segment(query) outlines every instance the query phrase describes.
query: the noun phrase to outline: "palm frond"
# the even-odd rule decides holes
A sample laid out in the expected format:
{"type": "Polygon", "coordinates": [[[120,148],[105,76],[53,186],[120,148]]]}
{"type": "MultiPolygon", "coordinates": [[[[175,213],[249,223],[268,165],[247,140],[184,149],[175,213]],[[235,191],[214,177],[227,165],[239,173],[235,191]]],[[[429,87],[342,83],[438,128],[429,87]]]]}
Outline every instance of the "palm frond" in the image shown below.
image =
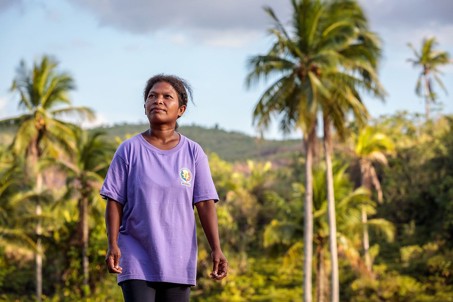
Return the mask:
{"type": "MultiPolygon", "coordinates": [[[[276,26],[276,30],[280,32],[288,39],[289,39],[289,36],[285,28],[279,19],[276,15],[272,8],[268,6],[267,6],[265,7],[264,8],[265,12],[270,16],[276,26]]],[[[293,4],[294,6],[294,3],[293,4]]]]}
{"type": "Polygon", "coordinates": [[[445,93],[446,94],[448,95],[448,91],[447,91],[446,87],[440,78],[437,74],[434,74],[433,77],[436,82],[442,89],[445,93]]]}
{"type": "Polygon", "coordinates": [[[35,126],[35,121],[32,119],[22,119],[22,123],[17,131],[12,143],[12,148],[16,155],[17,154],[26,153],[28,148],[33,141],[37,136],[38,132],[35,126]]]}
{"type": "Polygon", "coordinates": [[[292,243],[294,239],[294,235],[296,231],[301,231],[299,226],[291,223],[281,222],[277,220],[272,220],[269,225],[265,227],[263,238],[263,247],[269,247],[276,244],[281,244],[288,245],[292,243]]]}
{"type": "Polygon", "coordinates": [[[248,59],[247,67],[252,71],[247,75],[246,80],[246,86],[249,88],[257,83],[261,80],[265,81],[274,76],[280,76],[283,72],[283,74],[290,73],[294,68],[294,62],[291,61],[285,58],[274,56],[265,55],[263,56],[255,56],[248,59]]]}
{"type": "Polygon", "coordinates": [[[372,219],[368,220],[368,224],[374,232],[375,232],[382,235],[386,238],[386,240],[390,242],[394,240],[395,230],[395,228],[393,224],[385,219],[375,218],[376,219],[372,219]]]}

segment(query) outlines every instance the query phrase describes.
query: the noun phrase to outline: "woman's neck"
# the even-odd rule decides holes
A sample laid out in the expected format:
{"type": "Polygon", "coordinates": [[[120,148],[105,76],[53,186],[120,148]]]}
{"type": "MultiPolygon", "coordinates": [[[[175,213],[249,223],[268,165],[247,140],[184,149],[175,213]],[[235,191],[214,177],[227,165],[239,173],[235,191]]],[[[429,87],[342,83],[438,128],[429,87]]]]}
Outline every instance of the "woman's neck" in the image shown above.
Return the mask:
{"type": "Polygon", "coordinates": [[[157,129],[149,128],[148,130],[142,133],[142,136],[151,144],[156,147],[160,149],[166,150],[174,148],[178,144],[180,139],[180,135],[176,132],[174,128],[172,129],[157,129]]]}

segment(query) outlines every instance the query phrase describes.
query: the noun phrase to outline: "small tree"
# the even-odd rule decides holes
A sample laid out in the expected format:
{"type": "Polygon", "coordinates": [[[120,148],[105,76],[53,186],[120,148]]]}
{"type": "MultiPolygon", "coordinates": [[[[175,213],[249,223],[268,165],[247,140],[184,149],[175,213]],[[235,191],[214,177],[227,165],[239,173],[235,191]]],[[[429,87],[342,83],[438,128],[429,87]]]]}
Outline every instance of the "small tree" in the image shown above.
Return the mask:
{"type": "Polygon", "coordinates": [[[417,95],[425,98],[425,110],[426,120],[429,120],[430,112],[430,104],[436,102],[437,96],[433,87],[435,82],[446,92],[447,92],[446,88],[441,80],[439,75],[441,74],[439,67],[441,67],[451,63],[449,57],[449,53],[445,51],[439,51],[435,49],[437,42],[435,37],[424,39],[423,40],[420,51],[417,51],[414,46],[410,43],[407,44],[413,51],[415,58],[409,58],[408,61],[412,63],[414,67],[421,68],[421,71],[417,79],[415,91],[417,95]]]}
{"type": "MultiPolygon", "coordinates": [[[[376,165],[387,165],[387,154],[394,150],[394,146],[389,137],[382,133],[371,127],[367,127],[359,131],[359,133],[355,138],[354,152],[353,152],[356,159],[359,163],[360,171],[360,185],[370,192],[374,189],[377,193],[378,202],[382,203],[383,199],[383,194],[380,182],[376,170],[376,165]]],[[[368,271],[372,273],[372,263],[369,248],[370,248],[368,226],[368,214],[364,205],[361,213],[363,228],[363,246],[365,263],[368,271]]]]}

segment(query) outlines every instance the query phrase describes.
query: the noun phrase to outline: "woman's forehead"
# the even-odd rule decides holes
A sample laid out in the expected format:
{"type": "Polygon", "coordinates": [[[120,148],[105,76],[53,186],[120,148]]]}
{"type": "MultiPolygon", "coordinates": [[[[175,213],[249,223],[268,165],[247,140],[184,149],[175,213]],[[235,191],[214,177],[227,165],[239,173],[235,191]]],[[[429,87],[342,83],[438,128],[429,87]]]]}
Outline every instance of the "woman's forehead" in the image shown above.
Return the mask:
{"type": "Polygon", "coordinates": [[[160,81],[158,82],[157,82],[151,87],[150,92],[171,92],[178,94],[177,93],[175,89],[170,83],[164,81],[160,81]]]}

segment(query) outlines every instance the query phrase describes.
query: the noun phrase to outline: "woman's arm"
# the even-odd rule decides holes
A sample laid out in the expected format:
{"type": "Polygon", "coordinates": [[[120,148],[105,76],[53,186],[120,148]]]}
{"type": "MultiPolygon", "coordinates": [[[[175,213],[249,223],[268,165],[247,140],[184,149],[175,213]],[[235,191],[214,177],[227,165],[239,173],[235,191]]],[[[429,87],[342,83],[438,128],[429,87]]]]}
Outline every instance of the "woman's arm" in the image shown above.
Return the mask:
{"type": "Polygon", "coordinates": [[[106,226],[108,239],[108,249],[106,257],[106,262],[109,272],[118,274],[122,272],[122,269],[119,265],[119,260],[121,256],[121,252],[118,246],[118,238],[119,230],[121,222],[123,210],[123,206],[115,200],[108,199],[107,204],[105,215],[106,226]]]}
{"type": "Polygon", "coordinates": [[[201,224],[208,241],[211,248],[211,255],[213,263],[213,269],[211,275],[212,279],[220,280],[226,277],[228,269],[228,262],[221,249],[219,236],[218,229],[218,224],[216,211],[215,204],[213,200],[207,200],[195,204],[197,209],[201,224]]]}

